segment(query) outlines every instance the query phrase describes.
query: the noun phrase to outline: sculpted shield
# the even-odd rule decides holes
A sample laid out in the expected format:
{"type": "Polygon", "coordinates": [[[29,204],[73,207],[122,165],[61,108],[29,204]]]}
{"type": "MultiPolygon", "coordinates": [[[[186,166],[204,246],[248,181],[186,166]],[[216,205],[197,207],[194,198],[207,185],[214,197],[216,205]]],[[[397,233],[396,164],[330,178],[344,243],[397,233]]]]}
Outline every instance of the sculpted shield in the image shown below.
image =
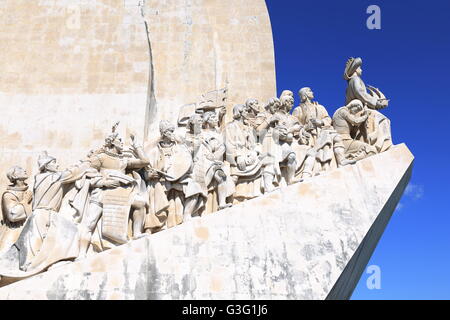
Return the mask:
{"type": "Polygon", "coordinates": [[[178,144],[173,148],[173,153],[171,157],[171,163],[166,172],[168,176],[166,176],[166,180],[172,182],[177,180],[181,178],[188,173],[192,166],[193,162],[191,154],[187,148],[184,145],[178,144]]]}

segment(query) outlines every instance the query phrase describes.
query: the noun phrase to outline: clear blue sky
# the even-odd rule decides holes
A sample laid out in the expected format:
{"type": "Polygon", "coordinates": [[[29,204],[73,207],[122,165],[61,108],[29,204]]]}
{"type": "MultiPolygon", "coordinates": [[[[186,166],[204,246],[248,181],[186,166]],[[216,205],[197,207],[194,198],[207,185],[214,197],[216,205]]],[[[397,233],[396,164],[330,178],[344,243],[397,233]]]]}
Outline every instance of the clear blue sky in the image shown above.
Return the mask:
{"type": "Polygon", "coordinates": [[[343,105],[346,85],[342,77],[347,57],[363,57],[364,82],[380,88],[391,99],[389,107],[382,112],[391,119],[394,144],[405,142],[415,156],[415,163],[411,182],[376,249],[369,263],[381,267],[381,290],[369,290],[366,285],[368,274],[363,275],[351,299],[450,299],[450,149],[450,1],[446,0],[314,0],[266,0],[271,18],[275,45],[278,94],[285,88],[297,92],[300,87],[308,86],[312,88],[318,101],[327,107],[330,114],[343,105]],[[366,10],[369,5],[378,5],[381,9],[381,30],[369,30],[366,26],[367,15],[366,10]]]}

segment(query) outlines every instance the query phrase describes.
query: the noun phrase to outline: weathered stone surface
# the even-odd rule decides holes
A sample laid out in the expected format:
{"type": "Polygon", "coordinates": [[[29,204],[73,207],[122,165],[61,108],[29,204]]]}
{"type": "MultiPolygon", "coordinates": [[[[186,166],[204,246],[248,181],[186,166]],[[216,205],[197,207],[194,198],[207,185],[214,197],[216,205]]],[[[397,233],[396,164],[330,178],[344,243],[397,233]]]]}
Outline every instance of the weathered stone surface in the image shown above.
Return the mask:
{"type": "Polygon", "coordinates": [[[386,152],[364,159],[353,165],[333,170],[266,195],[142,239],[90,257],[85,260],[54,268],[46,273],[0,288],[0,299],[326,299],[342,299],[350,297],[352,292],[407,184],[411,174],[413,157],[405,145],[396,145],[386,152]]]}
{"type": "MultiPolygon", "coordinates": [[[[276,94],[273,41],[269,17],[264,0],[178,0],[174,1],[104,0],[41,0],[37,1],[17,0],[2,0],[0,4],[0,102],[3,120],[0,126],[0,173],[19,163],[33,176],[36,172],[34,164],[40,151],[47,150],[60,160],[61,166],[65,167],[84,157],[89,149],[98,148],[115,120],[121,120],[120,134],[127,137],[132,130],[140,140],[157,135],[159,119],[176,120],[181,105],[196,102],[202,93],[228,86],[229,108],[251,96],[264,101],[276,94]]],[[[0,175],[0,185],[6,185],[7,181],[5,175],[0,175]]]]}

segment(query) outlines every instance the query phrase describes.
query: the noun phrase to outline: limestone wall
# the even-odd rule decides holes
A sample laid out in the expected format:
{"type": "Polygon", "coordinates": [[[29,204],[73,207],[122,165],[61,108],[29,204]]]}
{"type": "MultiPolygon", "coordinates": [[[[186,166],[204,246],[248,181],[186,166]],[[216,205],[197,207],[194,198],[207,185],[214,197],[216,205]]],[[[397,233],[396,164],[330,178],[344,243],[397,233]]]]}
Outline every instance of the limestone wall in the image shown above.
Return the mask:
{"type": "Polygon", "coordinates": [[[201,0],[169,1],[151,0],[146,2],[146,18],[148,22],[155,75],[155,90],[158,110],[162,117],[173,119],[177,117],[174,107],[197,101],[200,94],[213,90],[228,87],[230,101],[228,105],[229,114],[234,104],[245,102],[246,98],[254,97],[265,102],[276,94],[273,44],[271,27],[265,1],[261,0],[201,0]]]}
{"type": "Polygon", "coordinates": [[[264,0],[172,0],[168,1],[152,0],[1,0],[0,5],[0,105],[2,109],[2,120],[0,124],[0,189],[7,183],[4,173],[12,165],[21,165],[34,175],[38,153],[44,150],[57,157],[63,168],[83,157],[90,149],[99,147],[115,120],[121,120],[120,131],[125,137],[133,130],[142,141],[157,134],[154,125],[161,119],[175,120],[182,105],[195,102],[202,93],[227,86],[229,90],[229,110],[236,103],[241,103],[249,96],[265,101],[276,93],[273,43],[269,17],[264,0]]]}

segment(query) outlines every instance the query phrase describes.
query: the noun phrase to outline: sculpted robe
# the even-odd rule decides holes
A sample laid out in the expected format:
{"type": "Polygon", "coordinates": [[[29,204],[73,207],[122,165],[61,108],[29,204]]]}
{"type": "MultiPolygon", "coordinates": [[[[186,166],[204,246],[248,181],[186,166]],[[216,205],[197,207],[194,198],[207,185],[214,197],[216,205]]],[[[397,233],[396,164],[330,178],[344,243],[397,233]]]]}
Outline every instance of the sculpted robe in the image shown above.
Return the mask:
{"type": "Polygon", "coordinates": [[[348,105],[351,101],[357,99],[364,103],[362,104],[367,104],[367,107],[373,110],[377,110],[377,104],[378,98],[369,94],[365,84],[361,78],[355,74],[348,80],[348,85],[346,91],[346,105],[348,105]]]}
{"type": "Polygon", "coordinates": [[[75,258],[78,254],[78,237],[76,225],[69,220],[58,214],[63,198],[63,185],[76,181],[79,177],[76,172],[65,171],[63,172],[48,172],[36,175],[34,185],[33,212],[15,246],[19,249],[19,268],[24,271],[47,266],[62,259],[71,258],[75,258]]]}
{"type": "Polygon", "coordinates": [[[131,235],[130,220],[129,218],[132,205],[139,202],[144,206],[148,206],[148,197],[146,185],[137,172],[132,170],[142,168],[141,160],[121,154],[111,153],[105,150],[103,150],[90,158],[91,166],[100,172],[103,179],[118,182],[121,186],[113,188],[100,188],[94,189],[91,195],[91,200],[101,204],[103,208],[101,218],[102,231],[101,233],[103,238],[116,244],[121,244],[126,243],[131,235]]]}
{"type": "Polygon", "coordinates": [[[245,125],[239,121],[236,120],[227,124],[225,132],[226,159],[231,165],[231,176],[248,177],[257,174],[262,165],[262,161],[258,157],[258,153],[255,135],[251,127],[245,125]],[[239,169],[237,162],[237,157],[245,158],[247,165],[244,169],[239,169]]]}
{"type": "MultiPolygon", "coordinates": [[[[280,167],[285,166],[286,159],[290,154],[294,153],[296,158],[297,165],[296,170],[296,176],[300,176],[305,167],[305,163],[308,158],[314,157],[316,153],[314,149],[311,145],[311,138],[309,142],[305,138],[306,132],[305,127],[301,125],[297,117],[292,115],[278,112],[274,114],[281,119],[276,126],[272,129],[272,140],[275,142],[270,144],[271,148],[271,152],[275,157],[280,167]],[[291,134],[287,136],[285,132],[290,131],[288,130],[295,131],[291,134]]],[[[280,172],[280,168],[276,168],[276,172],[280,172]]]]}
{"type": "Polygon", "coordinates": [[[191,153],[185,145],[177,142],[170,145],[165,145],[158,141],[156,148],[153,148],[149,154],[150,163],[152,168],[168,174],[168,176],[148,180],[149,204],[150,202],[149,211],[146,217],[144,229],[158,230],[164,226],[171,228],[183,222],[184,200],[189,197],[194,196],[202,192],[201,187],[193,183],[191,176],[192,170],[192,157],[191,153]]]}
{"type": "Polygon", "coordinates": [[[275,157],[276,161],[281,164],[286,161],[288,156],[295,153],[293,149],[294,141],[294,135],[299,134],[296,132],[291,132],[294,128],[298,128],[298,131],[300,131],[300,125],[298,120],[294,117],[292,115],[280,112],[277,112],[273,115],[278,118],[277,124],[274,127],[272,133],[272,138],[276,143],[272,145],[273,149],[270,151],[275,157]]]}
{"type": "Polygon", "coordinates": [[[22,230],[26,220],[31,213],[31,205],[28,201],[31,197],[31,191],[28,190],[28,186],[20,187],[9,186],[2,196],[2,211],[3,217],[0,238],[0,253],[1,253],[10,248],[17,240],[22,230]]]}
{"type": "Polygon", "coordinates": [[[214,176],[217,171],[221,170],[227,176],[226,183],[226,197],[232,196],[235,190],[235,185],[230,176],[230,170],[228,165],[224,161],[224,157],[226,149],[223,136],[218,132],[214,130],[203,130],[199,136],[199,146],[194,156],[194,161],[192,178],[198,185],[201,189],[201,198],[208,197],[206,205],[206,212],[209,213],[217,211],[218,207],[215,191],[217,185],[214,181],[214,176]]]}
{"type": "Polygon", "coordinates": [[[345,150],[346,157],[355,160],[360,160],[370,155],[377,154],[376,148],[363,141],[357,139],[356,135],[362,125],[364,127],[368,117],[360,116],[357,114],[351,114],[347,107],[342,107],[337,110],[333,116],[333,126],[336,132],[340,134],[345,150]]]}
{"type": "Polygon", "coordinates": [[[332,127],[332,120],[325,107],[315,102],[306,102],[301,104],[294,110],[293,114],[311,135],[311,138],[308,145],[314,148],[316,160],[320,163],[331,162],[335,168],[336,166],[336,161],[334,156],[333,147],[342,147],[342,143],[337,134],[332,127]],[[324,124],[320,127],[313,126],[312,119],[321,120],[324,124]]]}
{"type": "MultiPolygon", "coordinates": [[[[332,121],[325,107],[320,105],[316,102],[308,102],[300,104],[293,112],[292,115],[297,118],[302,126],[306,126],[310,125],[312,119],[322,120],[324,128],[331,125],[332,121]]],[[[314,145],[320,133],[321,128],[311,127],[309,131],[313,137],[312,141],[310,141],[310,146],[314,145]]]]}
{"type": "Polygon", "coordinates": [[[262,194],[261,189],[261,175],[263,168],[271,162],[267,155],[261,155],[256,139],[256,133],[251,126],[244,124],[238,120],[234,120],[226,125],[225,132],[226,160],[230,163],[231,168],[230,173],[236,184],[235,199],[250,199],[258,196],[262,194]],[[238,157],[245,160],[245,167],[239,167],[237,161],[238,157]]]}
{"type": "Polygon", "coordinates": [[[65,185],[72,183],[81,178],[85,173],[88,166],[76,166],[62,172],[46,172],[36,175],[33,191],[32,215],[27,220],[17,241],[7,252],[0,257],[0,276],[5,277],[14,277],[19,278],[38,273],[55,263],[62,260],[75,259],[79,254],[79,236],[77,226],[73,220],[58,213],[61,207],[65,185]]]}

